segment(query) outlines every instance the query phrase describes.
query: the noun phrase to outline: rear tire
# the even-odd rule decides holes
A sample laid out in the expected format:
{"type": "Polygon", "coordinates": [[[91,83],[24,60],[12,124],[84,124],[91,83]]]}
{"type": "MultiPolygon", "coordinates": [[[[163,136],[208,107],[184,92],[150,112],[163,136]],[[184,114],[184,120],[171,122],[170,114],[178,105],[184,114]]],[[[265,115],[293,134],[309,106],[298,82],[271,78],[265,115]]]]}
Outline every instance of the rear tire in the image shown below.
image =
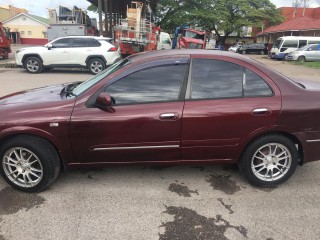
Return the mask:
{"type": "Polygon", "coordinates": [[[260,187],[274,187],[288,180],[295,171],[298,164],[298,152],[294,143],[289,139],[281,135],[268,135],[260,138],[251,143],[244,152],[239,163],[239,169],[246,177],[251,184],[260,187]]]}
{"type": "Polygon", "coordinates": [[[106,64],[105,63],[102,59],[98,58],[94,58],[90,60],[88,64],[88,68],[91,73],[95,75],[99,73],[105,69],[106,68],[106,64]]]}
{"type": "Polygon", "coordinates": [[[299,56],[297,60],[297,61],[301,62],[305,62],[306,60],[307,59],[303,56],[299,56]]]}
{"type": "Polygon", "coordinates": [[[58,153],[52,145],[44,139],[34,136],[21,135],[10,139],[0,146],[0,173],[9,185],[17,189],[26,192],[39,192],[47,188],[49,184],[55,180],[60,171],[60,161],[58,153]]]}
{"type": "Polygon", "coordinates": [[[40,73],[43,69],[43,65],[40,59],[36,57],[29,57],[25,60],[24,65],[24,67],[28,72],[33,74],[40,73]]]}

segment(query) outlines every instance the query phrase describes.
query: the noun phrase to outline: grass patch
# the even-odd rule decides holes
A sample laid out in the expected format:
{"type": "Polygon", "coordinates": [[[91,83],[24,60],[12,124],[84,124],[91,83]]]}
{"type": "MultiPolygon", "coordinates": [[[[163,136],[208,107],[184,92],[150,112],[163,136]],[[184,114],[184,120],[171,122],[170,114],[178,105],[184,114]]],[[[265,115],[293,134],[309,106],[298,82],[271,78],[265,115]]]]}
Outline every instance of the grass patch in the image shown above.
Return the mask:
{"type": "Polygon", "coordinates": [[[295,65],[300,65],[308,67],[320,69],[320,61],[318,62],[306,62],[305,62],[294,61],[290,63],[293,63],[295,65]]]}

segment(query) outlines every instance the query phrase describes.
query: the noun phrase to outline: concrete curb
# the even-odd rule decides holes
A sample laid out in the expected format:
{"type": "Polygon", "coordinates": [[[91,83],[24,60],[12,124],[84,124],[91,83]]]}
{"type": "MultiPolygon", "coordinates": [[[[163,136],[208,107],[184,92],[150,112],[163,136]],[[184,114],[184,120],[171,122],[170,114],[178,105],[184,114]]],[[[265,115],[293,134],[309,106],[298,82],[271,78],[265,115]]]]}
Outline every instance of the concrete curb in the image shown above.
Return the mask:
{"type": "Polygon", "coordinates": [[[0,68],[16,68],[17,67],[15,62],[13,61],[1,62],[0,60],[0,68]]]}

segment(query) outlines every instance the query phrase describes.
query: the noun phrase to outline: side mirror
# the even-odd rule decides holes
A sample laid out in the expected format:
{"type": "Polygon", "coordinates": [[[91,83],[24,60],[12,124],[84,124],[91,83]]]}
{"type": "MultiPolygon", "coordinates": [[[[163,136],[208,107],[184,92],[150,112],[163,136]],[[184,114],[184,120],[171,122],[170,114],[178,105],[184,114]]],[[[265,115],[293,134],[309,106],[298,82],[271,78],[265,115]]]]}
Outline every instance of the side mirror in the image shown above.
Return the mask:
{"type": "Polygon", "coordinates": [[[46,46],[48,49],[49,50],[53,47],[51,43],[48,43],[46,46]]]}
{"type": "Polygon", "coordinates": [[[105,92],[103,92],[99,94],[96,100],[95,104],[99,107],[106,108],[111,106],[112,104],[112,100],[111,96],[107,93],[105,92]]]}

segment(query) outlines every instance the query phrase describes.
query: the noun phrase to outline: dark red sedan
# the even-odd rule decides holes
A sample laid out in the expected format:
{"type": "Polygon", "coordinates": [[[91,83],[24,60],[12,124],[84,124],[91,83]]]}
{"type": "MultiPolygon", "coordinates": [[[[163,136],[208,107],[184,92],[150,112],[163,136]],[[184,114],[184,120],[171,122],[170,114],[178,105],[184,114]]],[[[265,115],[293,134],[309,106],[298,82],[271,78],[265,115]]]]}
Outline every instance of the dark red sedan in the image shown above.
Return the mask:
{"type": "Polygon", "coordinates": [[[103,167],[113,164],[197,164],[220,163],[231,164],[238,163],[241,171],[254,186],[271,187],[286,181],[294,172],[297,165],[320,159],[320,91],[289,79],[259,63],[244,56],[232,53],[203,50],[169,50],[150,52],[131,56],[112,66],[105,71],[82,83],[74,83],[37,89],[14,94],[0,98],[0,173],[9,184],[18,189],[28,192],[40,191],[46,188],[58,175],[61,170],[78,167],[103,167]]]}

